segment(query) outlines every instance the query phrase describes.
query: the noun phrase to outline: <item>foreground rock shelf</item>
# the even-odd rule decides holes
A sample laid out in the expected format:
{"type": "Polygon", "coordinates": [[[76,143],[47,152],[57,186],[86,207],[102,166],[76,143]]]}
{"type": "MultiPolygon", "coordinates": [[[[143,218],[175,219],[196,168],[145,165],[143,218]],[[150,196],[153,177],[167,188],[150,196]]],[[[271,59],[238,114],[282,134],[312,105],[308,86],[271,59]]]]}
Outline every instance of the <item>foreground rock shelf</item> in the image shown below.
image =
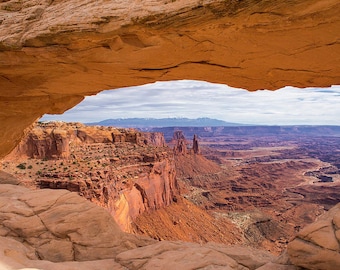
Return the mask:
{"type": "MultiPolygon", "coordinates": [[[[296,239],[291,242],[288,248],[288,256],[284,253],[281,257],[277,258],[266,252],[238,246],[230,246],[210,243],[203,245],[193,243],[166,241],[159,242],[148,238],[133,235],[122,232],[109,214],[103,209],[68,191],[62,190],[43,190],[33,191],[26,188],[10,184],[0,184],[0,262],[1,269],[16,269],[26,267],[44,269],[180,269],[237,269],[241,270],[256,269],[280,269],[287,270],[300,269],[299,266],[309,269],[340,269],[340,256],[338,250],[339,242],[330,226],[333,221],[337,232],[337,227],[340,205],[333,208],[316,222],[300,232],[296,239]],[[290,259],[295,265],[290,264],[290,259]]],[[[10,182],[14,180],[2,173],[1,182],[10,182]]]]}
{"type": "MultiPolygon", "coordinates": [[[[192,243],[164,241],[160,242],[150,239],[121,232],[109,214],[104,210],[73,193],[63,190],[44,190],[32,191],[22,187],[9,184],[0,184],[0,220],[2,221],[0,229],[0,261],[4,269],[16,269],[26,267],[30,267],[42,269],[96,269],[167,269],[163,267],[186,269],[203,269],[208,266],[217,269],[256,269],[275,259],[272,255],[266,252],[240,247],[229,247],[217,244],[211,244],[201,245],[192,243]]],[[[292,266],[286,269],[296,269],[292,266]]]]}

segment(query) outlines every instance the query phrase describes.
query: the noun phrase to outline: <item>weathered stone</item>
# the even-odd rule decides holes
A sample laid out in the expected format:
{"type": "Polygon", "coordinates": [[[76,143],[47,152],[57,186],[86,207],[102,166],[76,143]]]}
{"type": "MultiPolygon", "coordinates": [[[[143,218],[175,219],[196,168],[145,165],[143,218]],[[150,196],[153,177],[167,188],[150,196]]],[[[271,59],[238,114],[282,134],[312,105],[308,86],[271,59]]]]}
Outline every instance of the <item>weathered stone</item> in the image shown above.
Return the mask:
{"type": "Polygon", "coordinates": [[[129,143],[133,143],[138,145],[165,146],[165,142],[163,134],[156,132],[142,132],[132,129],[122,129],[110,127],[98,126],[86,126],[80,123],[50,122],[52,123],[36,123],[32,129],[28,132],[20,143],[12,152],[9,156],[9,158],[15,158],[19,156],[24,157],[40,159],[66,159],[70,158],[70,144],[75,144],[114,143],[124,142],[129,143]]]}
{"type": "Polygon", "coordinates": [[[126,270],[126,268],[117,263],[112,259],[89,261],[80,262],[76,261],[65,261],[56,263],[46,260],[40,260],[36,255],[33,249],[26,246],[20,242],[10,238],[0,237],[0,269],[4,270],[21,269],[33,269],[60,270],[60,269],[67,270],[77,270],[81,269],[90,270],[110,270],[114,269],[121,270],[126,270]]]}
{"type": "Polygon", "coordinates": [[[170,144],[174,144],[174,148],[173,148],[175,156],[176,155],[186,155],[188,152],[187,148],[187,144],[188,144],[184,135],[182,131],[178,130],[174,132],[172,140],[170,143],[170,144]]]}
{"type": "Polygon", "coordinates": [[[297,235],[288,245],[287,249],[291,262],[295,265],[307,268],[308,269],[325,269],[334,270],[340,268],[340,255],[339,242],[337,237],[338,227],[333,225],[338,224],[338,218],[340,210],[340,204],[337,205],[319,217],[317,221],[307,226],[297,234],[297,235]]]}
{"type": "Polygon", "coordinates": [[[130,248],[134,248],[153,242],[151,239],[147,240],[123,233],[108,212],[101,208],[89,202],[76,194],[63,190],[41,190],[31,191],[26,188],[12,185],[2,184],[0,187],[0,217],[2,230],[0,230],[2,235],[25,242],[29,248],[35,250],[41,259],[57,262],[68,260],[75,260],[79,261],[107,259],[113,258],[119,253],[125,251],[130,248]],[[4,204],[4,200],[9,207],[4,204]]]}
{"type": "MultiPolygon", "coordinates": [[[[86,126],[80,123],[47,122],[49,123],[38,123],[4,161],[9,171],[11,166],[17,171],[16,161],[30,168],[21,169],[22,178],[27,179],[25,183],[35,187],[53,189],[66,189],[79,194],[89,200],[107,209],[125,232],[132,232],[132,223],[137,216],[147,210],[154,210],[171,204],[175,195],[179,192],[176,178],[174,161],[172,151],[166,146],[163,134],[159,132],[141,132],[134,129],[99,126],[86,126]],[[92,171],[95,166],[96,172],[92,171]]],[[[36,203],[41,207],[45,207],[42,203],[29,198],[28,203],[36,203]]],[[[3,177],[8,179],[12,176],[2,173],[3,177]]],[[[54,200],[54,194],[47,201],[54,200]]],[[[11,182],[15,183],[13,176],[11,182]]],[[[36,209],[39,213],[42,209],[36,209]]]]}
{"type": "Polygon", "coordinates": [[[263,251],[254,249],[253,248],[238,246],[232,246],[226,247],[228,246],[222,245],[209,243],[205,246],[210,248],[223,253],[227,255],[236,261],[240,264],[246,267],[250,270],[254,270],[258,268],[275,259],[275,256],[274,256],[268,252],[263,251]]]}
{"type": "Polygon", "coordinates": [[[257,270],[299,270],[299,267],[292,265],[283,265],[270,262],[256,269],[257,270]]]}
{"type": "Polygon", "coordinates": [[[55,262],[59,262],[70,261],[74,260],[74,251],[72,242],[60,240],[55,240],[53,239],[47,243],[42,245],[37,248],[37,253],[42,260],[47,259],[50,261],[55,262]]]}
{"type": "Polygon", "coordinates": [[[117,261],[121,264],[132,270],[137,269],[227,269],[247,270],[248,269],[237,262],[222,251],[216,250],[210,246],[208,247],[192,243],[176,242],[169,242],[165,241],[127,252],[123,252],[117,256],[117,261]]]}
{"type": "Polygon", "coordinates": [[[111,216],[104,210],[73,193],[63,190],[40,190],[34,191],[18,186],[2,184],[0,188],[0,199],[4,198],[11,204],[16,205],[12,212],[8,212],[9,208],[0,208],[0,219],[3,225],[12,233],[0,238],[0,261],[6,265],[2,269],[36,268],[41,269],[149,269],[195,269],[199,268],[206,269],[229,269],[248,270],[264,264],[274,258],[268,253],[240,247],[233,248],[211,243],[203,246],[198,244],[181,242],[159,242],[146,238],[134,236],[121,232],[111,216]],[[41,221],[41,224],[33,228],[34,224],[29,225],[25,223],[24,218],[35,218],[41,221]]]}
{"type": "Polygon", "coordinates": [[[0,171],[0,184],[11,184],[16,185],[20,183],[20,181],[16,178],[12,176],[12,175],[2,171],[0,171]]]}
{"type": "Polygon", "coordinates": [[[200,151],[198,141],[197,135],[195,134],[193,138],[193,144],[192,149],[195,154],[199,154],[200,151]]]}

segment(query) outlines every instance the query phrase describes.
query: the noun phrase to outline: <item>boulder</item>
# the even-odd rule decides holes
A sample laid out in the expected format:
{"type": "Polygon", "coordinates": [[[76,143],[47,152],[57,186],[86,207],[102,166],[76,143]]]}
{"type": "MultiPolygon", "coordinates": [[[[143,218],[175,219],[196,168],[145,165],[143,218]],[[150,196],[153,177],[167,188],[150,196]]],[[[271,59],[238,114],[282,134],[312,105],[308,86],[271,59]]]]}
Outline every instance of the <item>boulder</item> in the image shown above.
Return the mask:
{"type": "Polygon", "coordinates": [[[154,242],[154,240],[147,239],[124,233],[120,229],[108,212],[74,193],[64,190],[39,190],[31,191],[26,188],[18,186],[4,184],[0,186],[0,236],[10,238],[22,242],[31,254],[36,254],[32,257],[55,262],[70,261],[100,260],[113,258],[118,254],[126,250],[154,242]]]}
{"type": "Polygon", "coordinates": [[[339,245],[340,237],[340,205],[339,203],[327,212],[320,216],[317,221],[307,226],[297,234],[297,236],[289,243],[287,248],[288,254],[292,263],[298,266],[313,270],[322,269],[333,270],[340,269],[340,243],[339,245]]]}

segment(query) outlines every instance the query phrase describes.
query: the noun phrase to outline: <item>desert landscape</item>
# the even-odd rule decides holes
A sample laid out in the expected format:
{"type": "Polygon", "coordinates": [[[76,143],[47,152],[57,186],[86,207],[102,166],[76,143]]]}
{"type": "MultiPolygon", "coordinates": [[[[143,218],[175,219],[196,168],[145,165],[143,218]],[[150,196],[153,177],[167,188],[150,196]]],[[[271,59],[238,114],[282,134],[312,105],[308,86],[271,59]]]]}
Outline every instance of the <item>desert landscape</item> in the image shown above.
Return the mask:
{"type": "MultiPolygon", "coordinates": [[[[340,201],[339,192],[339,176],[340,140],[338,127],[323,127],[319,126],[311,127],[244,127],[172,128],[152,128],[153,131],[164,132],[166,139],[171,143],[171,134],[174,130],[179,129],[188,136],[199,135],[201,156],[215,163],[213,165],[207,161],[199,162],[196,157],[182,156],[176,156],[176,165],[178,180],[182,185],[181,191],[185,198],[209,213],[216,219],[226,219],[234,224],[242,233],[243,243],[269,250],[274,253],[280,253],[286,246],[288,242],[297,232],[340,201]],[[191,159],[196,160],[192,165],[191,159]]],[[[188,141],[189,148],[192,142],[188,141]]]]}
{"type": "MultiPolygon", "coordinates": [[[[300,0],[284,1],[246,0],[106,1],[102,0],[34,1],[5,0],[0,2],[0,145],[0,269],[133,269],[183,269],[292,270],[313,269],[338,270],[340,266],[340,206],[337,202],[338,170],[338,144],[333,127],[315,129],[317,137],[301,136],[299,127],[290,136],[264,135],[262,127],[252,130],[252,136],[235,138],[226,134],[206,136],[216,129],[206,128],[203,133],[181,129],[184,137],[176,135],[170,147],[166,146],[162,137],[156,134],[103,128],[96,131],[77,125],[67,129],[45,126],[32,133],[32,124],[45,114],[61,114],[82,101],[85,96],[94,95],[104,90],[140,85],[157,81],[182,80],[202,80],[255,91],[261,89],[275,90],[287,86],[301,87],[307,97],[311,87],[327,87],[340,84],[339,16],[340,4],[338,0],[300,0]],[[195,133],[197,137],[192,146],[185,147],[195,133]],[[263,135],[262,139],[255,136],[257,130],[263,135]]],[[[164,133],[167,144],[173,137],[173,131],[164,133]]],[[[314,112],[322,114],[322,108],[317,105],[314,112]]]]}
{"type": "Polygon", "coordinates": [[[267,251],[275,255],[281,254],[295,234],[339,202],[340,180],[340,133],[338,127],[331,127],[325,135],[320,135],[321,127],[292,127],[247,127],[163,128],[150,132],[142,132],[138,130],[98,126],[87,126],[77,123],[49,122],[38,123],[16,149],[1,162],[2,171],[15,177],[20,184],[31,189],[64,189],[74,192],[107,210],[124,232],[142,235],[159,240],[179,240],[200,243],[213,242],[227,244],[239,244],[267,251]],[[193,136],[192,140],[186,139],[186,133],[193,136]]]}

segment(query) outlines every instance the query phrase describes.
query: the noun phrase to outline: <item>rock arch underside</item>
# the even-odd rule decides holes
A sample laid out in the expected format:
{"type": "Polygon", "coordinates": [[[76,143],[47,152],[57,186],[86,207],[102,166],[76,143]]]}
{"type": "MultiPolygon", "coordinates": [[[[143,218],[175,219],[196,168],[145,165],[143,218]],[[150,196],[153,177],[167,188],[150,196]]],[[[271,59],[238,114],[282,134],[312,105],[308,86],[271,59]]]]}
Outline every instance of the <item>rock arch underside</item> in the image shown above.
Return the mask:
{"type": "Polygon", "coordinates": [[[0,156],[8,153],[17,143],[26,127],[45,113],[60,113],[80,102],[84,95],[92,95],[102,90],[142,84],[160,80],[193,79],[222,83],[251,90],[262,89],[276,89],[288,85],[300,87],[316,86],[323,87],[340,83],[340,44],[339,37],[340,21],[339,17],[340,5],[339,0],[227,0],[168,0],[150,1],[130,0],[126,1],[88,0],[36,0],[28,1],[6,0],[0,3],[0,156]]]}

